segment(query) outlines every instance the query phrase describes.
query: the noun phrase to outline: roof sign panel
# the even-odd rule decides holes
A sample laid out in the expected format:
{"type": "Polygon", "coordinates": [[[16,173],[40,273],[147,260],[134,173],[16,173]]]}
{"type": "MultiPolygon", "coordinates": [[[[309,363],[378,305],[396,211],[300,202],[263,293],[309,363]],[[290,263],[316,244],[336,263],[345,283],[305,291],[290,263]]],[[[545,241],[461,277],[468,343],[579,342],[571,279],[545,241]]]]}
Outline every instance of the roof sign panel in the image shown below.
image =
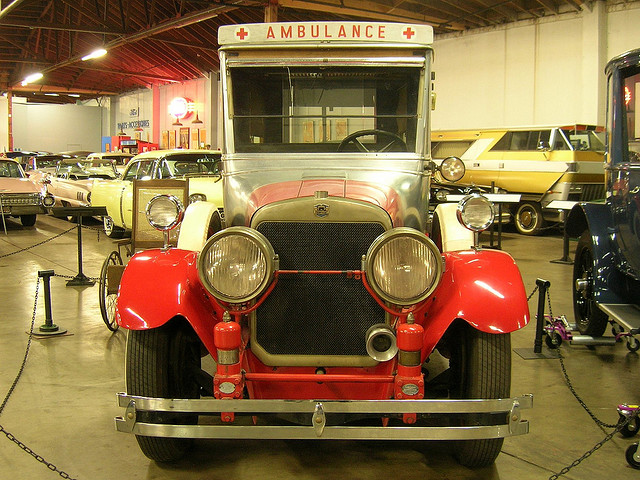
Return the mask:
{"type": "Polygon", "coordinates": [[[358,42],[412,44],[432,45],[433,41],[433,31],[432,26],[397,23],[356,22],[293,22],[289,23],[269,23],[226,25],[219,28],[218,35],[219,45],[242,44],[262,44],[275,43],[282,44],[323,42],[321,43],[358,42]]]}

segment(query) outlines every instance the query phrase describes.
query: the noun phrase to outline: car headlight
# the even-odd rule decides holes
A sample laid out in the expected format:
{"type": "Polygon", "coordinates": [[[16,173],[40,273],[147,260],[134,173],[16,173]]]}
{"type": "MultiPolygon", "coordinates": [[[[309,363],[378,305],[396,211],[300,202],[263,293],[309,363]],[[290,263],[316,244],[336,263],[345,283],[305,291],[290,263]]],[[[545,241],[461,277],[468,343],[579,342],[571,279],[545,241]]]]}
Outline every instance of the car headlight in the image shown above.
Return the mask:
{"type": "Polygon", "coordinates": [[[475,193],[467,196],[460,201],[457,208],[457,216],[460,223],[470,230],[478,232],[487,229],[492,223],[494,219],[494,210],[493,203],[481,194],[475,193]]]}
{"type": "Polygon", "coordinates": [[[45,195],[43,199],[43,203],[45,207],[52,207],[54,204],[55,206],[55,199],[52,195],[48,194],[46,195],[45,195]]]}
{"type": "Polygon", "coordinates": [[[399,227],[388,231],[380,235],[371,245],[366,255],[364,268],[367,280],[375,292],[384,300],[397,305],[410,305],[420,302],[429,296],[438,284],[443,271],[443,259],[438,249],[431,239],[422,233],[414,229],[406,227],[399,227]]]}
{"type": "Polygon", "coordinates": [[[159,230],[166,231],[173,229],[181,222],[184,212],[184,207],[178,198],[172,195],[161,194],[153,197],[148,203],[146,209],[146,217],[150,225],[159,230]]]}
{"type": "Polygon", "coordinates": [[[188,200],[190,205],[191,204],[200,201],[206,201],[207,199],[206,195],[201,193],[195,193],[190,195],[188,200]]]}
{"type": "Polygon", "coordinates": [[[200,280],[208,291],[216,298],[231,303],[244,303],[257,297],[268,287],[278,266],[274,249],[264,235],[257,231],[246,227],[231,227],[220,231],[213,235],[206,243],[198,257],[198,269],[200,280]]]}
{"type": "Polygon", "coordinates": [[[447,191],[445,190],[437,190],[435,194],[436,199],[440,202],[446,202],[447,198],[447,191]]]}
{"type": "Polygon", "coordinates": [[[459,180],[464,176],[466,169],[465,165],[459,157],[450,156],[443,160],[439,167],[440,172],[443,178],[448,181],[455,182],[459,180]]]}

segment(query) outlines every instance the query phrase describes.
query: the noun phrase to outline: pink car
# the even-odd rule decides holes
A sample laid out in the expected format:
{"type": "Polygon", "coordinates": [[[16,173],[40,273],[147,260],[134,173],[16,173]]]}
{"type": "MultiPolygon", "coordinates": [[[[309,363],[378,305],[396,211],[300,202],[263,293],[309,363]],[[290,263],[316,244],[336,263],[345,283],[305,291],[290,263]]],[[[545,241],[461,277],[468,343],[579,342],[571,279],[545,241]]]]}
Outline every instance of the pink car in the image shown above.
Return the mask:
{"type": "Polygon", "coordinates": [[[35,183],[28,178],[21,166],[17,161],[6,158],[0,158],[0,213],[3,223],[6,216],[19,217],[23,226],[34,226],[36,219],[36,214],[41,213],[46,213],[45,206],[53,206],[54,200],[52,196],[46,195],[45,190],[42,186],[35,183]]]}

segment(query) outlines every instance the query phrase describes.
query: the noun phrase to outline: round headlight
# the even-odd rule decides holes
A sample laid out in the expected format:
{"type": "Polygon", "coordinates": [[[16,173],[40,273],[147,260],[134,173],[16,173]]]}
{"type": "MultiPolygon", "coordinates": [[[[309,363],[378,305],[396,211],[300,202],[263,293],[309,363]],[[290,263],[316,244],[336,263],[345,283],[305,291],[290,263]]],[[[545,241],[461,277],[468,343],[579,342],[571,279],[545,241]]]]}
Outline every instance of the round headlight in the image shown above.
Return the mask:
{"type": "Polygon", "coordinates": [[[483,196],[476,193],[467,196],[460,201],[457,208],[457,216],[460,223],[470,230],[475,231],[482,231],[488,228],[492,223],[494,219],[494,210],[493,203],[483,196]]]}
{"type": "Polygon", "coordinates": [[[54,204],[55,206],[55,199],[52,195],[48,194],[43,198],[43,203],[45,207],[52,207],[54,204]]]}
{"type": "Polygon", "coordinates": [[[161,194],[163,195],[157,195],[150,200],[146,208],[146,217],[150,225],[159,230],[164,231],[173,229],[181,222],[184,211],[184,207],[178,198],[172,195],[161,194]]]}
{"type": "Polygon", "coordinates": [[[207,290],[216,298],[231,303],[244,303],[257,297],[265,290],[271,281],[277,266],[275,253],[269,241],[258,231],[245,227],[231,227],[215,233],[207,242],[200,253],[198,259],[198,270],[200,279],[207,290]]]}
{"type": "Polygon", "coordinates": [[[419,231],[406,227],[400,227],[388,231],[380,235],[371,245],[366,256],[365,269],[367,280],[375,292],[384,300],[397,305],[409,305],[417,303],[428,297],[437,286],[443,271],[443,260],[439,251],[433,241],[419,231]]]}
{"type": "Polygon", "coordinates": [[[439,168],[441,174],[444,179],[448,181],[455,182],[459,180],[464,176],[466,169],[465,165],[460,158],[451,156],[444,159],[441,164],[439,168]]]}
{"type": "Polygon", "coordinates": [[[189,204],[191,204],[200,201],[206,201],[207,199],[206,195],[204,194],[198,193],[194,193],[189,196],[189,204]]]}
{"type": "Polygon", "coordinates": [[[435,194],[436,199],[441,202],[446,202],[447,198],[447,191],[445,190],[437,190],[435,194]]]}

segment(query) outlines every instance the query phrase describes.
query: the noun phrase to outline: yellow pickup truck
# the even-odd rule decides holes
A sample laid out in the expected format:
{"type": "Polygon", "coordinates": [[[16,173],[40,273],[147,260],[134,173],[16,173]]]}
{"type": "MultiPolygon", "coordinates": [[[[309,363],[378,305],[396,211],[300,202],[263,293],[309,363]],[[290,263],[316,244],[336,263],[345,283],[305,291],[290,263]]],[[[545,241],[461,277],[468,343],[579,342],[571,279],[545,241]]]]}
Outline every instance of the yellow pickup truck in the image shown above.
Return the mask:
{"type": "Polygon", "coordinates": [[[459,184],[474,185],[493,185],[504,192],[521,194],[520,202],[510,208],[517,230],[523,235],[538,235],[548,222],[562,222],[564,217],[563,210],[548,205],[554,200],[569,201],[589,201],[604,198],[604,157],[603,128],[587,125],[570,125],[568,126],[536,127],[504,129],[431,131],[432,157],[437,162],[449,156],[459,156],[465,164],[466,172],[459,184]]]}

